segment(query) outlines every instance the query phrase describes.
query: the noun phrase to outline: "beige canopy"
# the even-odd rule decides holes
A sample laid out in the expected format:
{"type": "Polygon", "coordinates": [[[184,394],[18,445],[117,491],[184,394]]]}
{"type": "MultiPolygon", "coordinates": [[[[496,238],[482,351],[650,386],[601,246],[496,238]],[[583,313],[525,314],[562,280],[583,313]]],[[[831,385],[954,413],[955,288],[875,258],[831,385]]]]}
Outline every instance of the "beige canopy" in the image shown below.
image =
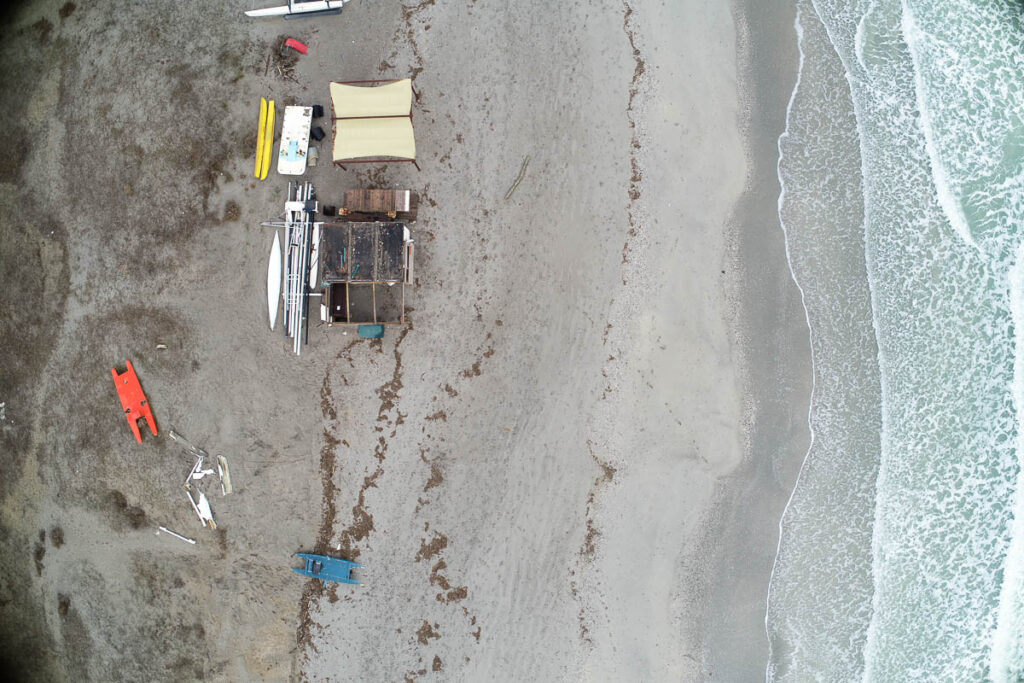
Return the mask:
{"type": "Polygon", "coordinates": [[[358,163],[382,157],[415,162],[416,152],[411,110],[413,91],[410,78],[391,82],[371,81],[367,82],[384,84],[369,86],[334,82],[330,83],[334,123],[333,160],[338,164],[345,162],[358,163]]]}
{"type": "Polygon", "coordinates": [[[389,116],[410,116],[412,102],[412,88],[411,79],[405,79],[373,87],[358,86],[335,82],[330,82],[330,91],[335,118],[359,118],[389,116]]]}
{"type": "Polygon", "coordinates": [[[370,157],[388,157],[411,160],[416,158],[414,133],[411,119],[407,116],[398,118],[380,118],[340,119],[335,121],[335,131],[333,151],[333,160],[340,161],[362,159],[370,157]]]}

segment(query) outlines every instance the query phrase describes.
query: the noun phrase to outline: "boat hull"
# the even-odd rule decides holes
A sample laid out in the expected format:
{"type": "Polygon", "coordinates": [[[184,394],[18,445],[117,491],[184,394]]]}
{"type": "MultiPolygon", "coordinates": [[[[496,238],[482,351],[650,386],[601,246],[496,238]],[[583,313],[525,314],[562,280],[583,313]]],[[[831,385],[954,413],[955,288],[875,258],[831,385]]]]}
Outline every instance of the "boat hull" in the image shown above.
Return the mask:
{"type": "Polygon", "coordinates": [[[275,104],[274,100],[269,100],[268,107],[265,133],[262,152],[262,162],[260,178],[262,180],[266,179],[272,162],[272,157],[274,145],[275,123],[275,104]]]}
{"type": "Polygon", "coordinates": [[[304,565],[303,569],[292,568],[293,572],[315,579],[355,585],[362,585],[362,583],[351,576],[351,569],[364,567],[358,563],[323,555],[303,553],[297,553],[299,557],[303,559],[304,565]]]}
{"type": "Polygon", "coordinates": [[[282,127],[282,133],[278,158],[277,170],[280,175],[303,175],[306,171],[308,147],[312,116],[312,107],[294,106],[287,106],[284,112],[282,127]]]}
{"type": "Polygon", "coordinates": [[[267,116],[268,106],[266,98],[261,98],[259,120],[258,129],[257,146],[254,175],[257,179],[261,178],[263,165],[263,153],[265,138],[267,116]]]}
{"type": "Polygon", "coordinates": [[[273,242],[268,263],[267,285],[268,317],[269,325],[271,330],[275,329],[279,305],[281,300],[282,264],[281,247],[279,233],[275,230],[273,242]]]}
{"type": "Polygon", "coordinates": [[[339,13],[345,4],[345,0],[318,0],[307,2],[297,2],[289,5],[245,11],[246,16],[256,18],[279,17],[298,17],[326,13],[339,13]]]}

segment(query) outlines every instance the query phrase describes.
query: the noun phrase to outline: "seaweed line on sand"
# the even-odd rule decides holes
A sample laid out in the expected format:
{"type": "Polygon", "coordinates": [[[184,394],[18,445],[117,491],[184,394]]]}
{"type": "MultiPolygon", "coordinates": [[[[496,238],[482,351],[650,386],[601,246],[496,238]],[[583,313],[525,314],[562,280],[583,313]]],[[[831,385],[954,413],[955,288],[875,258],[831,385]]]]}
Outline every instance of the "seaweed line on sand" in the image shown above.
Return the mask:
{"type": "MultiPolygon", "coordinates": [[[[635,99],[639,93],[646,68],[646,64],[637,45],[637,37],[632,18],[633,10],[627,1],[623,0],[624,13],[623,28],[628,40],[634,62],[634,70],[629,88],[626,112],[631,134],[629,158],[631,172],[628,193],[629,199],[628,210],[629,227],[622,251],[622,264],[628,263],[631,238],[635,236],[640,229],[634,214],[634,207],[641,194],[640,189],[642,174],[637,153],[641,149],[640,136],[638,131],[635,110],[635,99]]],[[[625,275],[621,281],[626,284],[625,275]]]]}

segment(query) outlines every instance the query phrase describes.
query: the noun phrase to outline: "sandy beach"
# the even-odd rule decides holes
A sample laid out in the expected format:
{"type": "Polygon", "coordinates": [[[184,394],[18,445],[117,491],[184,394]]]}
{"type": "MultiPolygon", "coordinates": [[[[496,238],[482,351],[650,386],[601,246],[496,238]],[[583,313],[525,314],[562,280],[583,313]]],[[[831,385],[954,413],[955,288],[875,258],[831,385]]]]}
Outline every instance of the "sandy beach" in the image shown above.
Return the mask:
{"type": "Polygon", "coordinates": [[[810,370],[804,314],[789,272],[777,212],[776,144],[797,70],[792,8],[702,2],[438,3],[352,2],[340,17],[292,22],[245,19],[250,3],[27,4],[8,16],[0,56],[0,106],[12,123],[0,157],[2,305],[0,536],[1,655],[7,668],[38,680],[748,680],[765,675],[765,600],[781,515],[806,448],[810,370]],[[286,182],[251,179],[258,99],[328,105],[328,81],[408,77],[420,95],[414,109],[419,164],[336,168],[324,162],[307,174],[324,204],[339,204],[345,188],[396,187],[418,192],[416,284],[406,297],[412,323],[373,342],[316,325],[300,358],[265,322],[265,267],[272,233],[258,224],[280,214],[286,182]],[[211,499],[219,528],[201,529],[179,487],[190,461],[165,435],[172,428],[231,463],[235,494],[211,499]],[[162,432],[136,445],[121,414],[109,374],[133,360],[162,432]],[[322,586],[291,573],[296,552],[313,550],[364,563],[363,587],[322,586]],[[265,66],[274,42],[286,34],[310,45],[289,79],[265,66]],[[195,547],[155,532],[159,524],[194,537],[195,547]],[[527,155],[528,171],[510,199],[503,199],[527,155]]]}

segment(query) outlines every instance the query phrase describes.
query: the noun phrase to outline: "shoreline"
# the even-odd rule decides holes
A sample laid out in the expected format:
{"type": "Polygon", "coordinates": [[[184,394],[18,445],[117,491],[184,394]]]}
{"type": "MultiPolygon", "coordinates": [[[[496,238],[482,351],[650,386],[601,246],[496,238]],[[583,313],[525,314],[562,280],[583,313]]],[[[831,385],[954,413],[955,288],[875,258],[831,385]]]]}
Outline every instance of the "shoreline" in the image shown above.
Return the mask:
{"type": "Polygon", "coordinates": [[[750,680],[764,676],[768,661],[768,638],[765,626],[768,586],[778,546],[779,521],[791,495],[811,440],[808,414],[813,378],[809,332],[804,307],[792,276],[779,217],[778,138],[785,130],[787,109],[797,78],[799,59],[795,29],[795,7],[773,7],[750,0],[731,1],[739,39],[737,48],[744,148],[752,176],[730,219],[730,251],[737,275],[728,283],[736,314],[730,325],[737,340],[745,400],[743,420],[746,440],[742,464],[716,487],[715,502],[706,524],[703,545],[714,559],[710,575],[718,578],[711,585],[705,609],[707,623],[714,624],[704,642],[706,673],[732,680],[750,680]]]}

